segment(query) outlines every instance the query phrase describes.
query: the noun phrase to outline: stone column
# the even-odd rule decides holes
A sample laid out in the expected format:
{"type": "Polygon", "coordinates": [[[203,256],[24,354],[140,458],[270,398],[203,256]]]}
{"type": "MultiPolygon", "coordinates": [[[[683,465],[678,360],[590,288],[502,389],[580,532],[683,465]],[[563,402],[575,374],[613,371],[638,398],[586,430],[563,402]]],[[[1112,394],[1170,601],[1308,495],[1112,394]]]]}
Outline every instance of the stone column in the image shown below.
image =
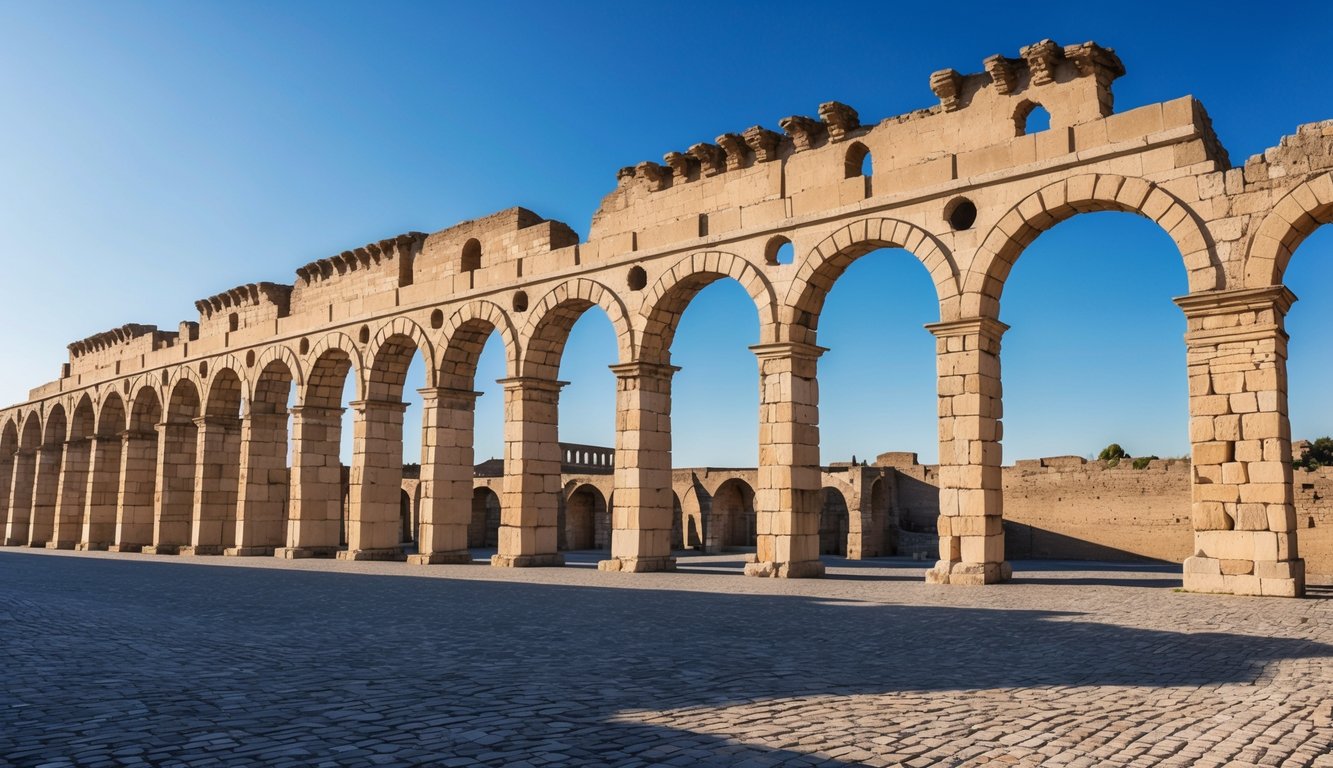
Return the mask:
{"type": "Polygon", "coordinates": [[[28,543],[29,547],[43,547],[49,542],[54,541],[56,505],[59,491],[59,480],[64,450],[64,444],[40,446],[36,452],[36,472],[33,485],[30,535],[28,543]]]}
{"type": "Polygon", "coordinates": [[[23,546],[29,541],[33,492],[36,468],[36,452],[30,449],[19,449],[14,456],[13,470],[10,485],[6,490],[9,495],[9,509],[2,543],[6,546],[23,546]]]}
{"type": "Polygon", "coordinates": [[[240,463],[240,419],[227,416],[203,416],[195,419],[197,444],[190,544],[180,550],[182,555],[219,555],[232,545],[235,531],[240,463]]]}
{"type": "Polygon", "coordinates": [[[468,548],[468,526],[471,519],[474,469],[474,419],[476,398],[482,393],[448,388],[418,389],[423,401],[423,429],[421,459],[418,553],[408,559],[415,564],[452,563],[470,563],[472,558],[468,548]]]}
{"type": "Polygon", "coordinates": [[[1184,562],[1184,588],[1191,591],[1296,597],[1304,594],[1304,561],[1299,558],[1293,500],[1290,431],[1287,408],[1285,316],[1296,296],[1281,285],[1258,289],[1244,289],[1193,294],[1176,300],[1188,318],[1186,338],[1190,399],[1193,486],[1192,509],[1195,554],[1184,562]]]}
{"type": "Polygon", "coordinates": [[[84,513],[86,505],[91,449],[91,442],[87,437],[66,441],[62,461],[62,470],[59,477],[52,539],[46,543],[47,549],[74,549],[81,538],[84,525],[84,513]]]}
{"type": "Polygon", "coordinates": [[[156,465],[154,523],[152,544],[141,549],[146,554],[178,554],[183,546],[190,546],[196,480],[197,428],[193,421],[165,422],[158,424],[158,455],[156,465]]]}
{"type": "Polygon", "coordinates": [[[938,413],[939,417],[940,559],[927,574],[927,583],[971,585],[992,584],[1010,579],[1011,569],[1004,556],[1002,475],[1001,471],[1002,397],[1000,366],[1000,338],[1009,327],[992,318],[973,318],[927,325],[937,340],[938,413]]]}
{"type": "Polygon", "coordinates": [[[0,545],[6,544],[12,497],[12,486],[16,457],[14,453],[6,455],[0,455],[0,545]]]}
{"type": "Polygon", "coordinates": [[[566,382],[525,377],[499,380],[505,391],[505,451],[503,495],[497,554],[492,557],[492,565],[504,567],[561,566],[565,561],[557,546],[558,505],[561,488],[561,459],[558,441],[558,394],[566,382]]]}
{"type": "Polygon", "coordinates": [[[599,570],[638,572],[674,570],[675,562],[672,551],[673,506],[671,488],[671,462],[670,389],[672,376],[678,367],[642,362],[610,366],[617,379],[617,406],[614,499],[612,522],[611,559],[599,562],[599,570]]]}
{"type": "Polygon", "coordinates": [[[340,440],[343,409],[311,406],[299,406],[292,409],[292,428],[293,462],[291,472],[291,494],[285,546],[275,550],[275,555],[289,559],[307,557],[333,557],[339,550],[342,507],[342,468],[340,460],[340,440]]]}
{"type": "Polygon", "coordinates": [[[337,554],[340,559],[355,560],[402,560],[400,506],[402,471],[402,426],[406,404],[399,401],[360,400],[349,403],[355,412],[353,454],[349,490],[348,549],[337,554]]]}
{"type": "Polygon", "coordinates": [[[158,436],[156,432],[141,432],[127,431],[121,434],[120,470],[114,540],[108,550],[115,552],[138,552],[153,542],[157,489],[158,436]]]}
{"type": "Polygon", "coordinates": [[[234,546],[227,548],[223,554],[234,556],[271,555],[284,544],[285,524],[289,493],[287,428],[288,414],[286,409],[256,412],[252,407],[241,421],[237,514],[234,533],[234,546]]]}
{"type": "Polygon", "coordinates": [[[92,437],[90,443],[89,470],[80,536],[76,548],[80,550],[105,550],[114,541],[120,480],[122,441],[119,436],[111,437],[92,437]]]}
{"type": "Polygon", "coordinates": [[[781,342],[750,347],[758,359],[760,399],[758,488],[755,497],[756,513],[757,559],[745,567],[746,575],[791,578],[823,576],[824,566],[819,557],[819,535],[822,500],[819,453],[817,359],[825,349],[800,342],[781,342]]]}

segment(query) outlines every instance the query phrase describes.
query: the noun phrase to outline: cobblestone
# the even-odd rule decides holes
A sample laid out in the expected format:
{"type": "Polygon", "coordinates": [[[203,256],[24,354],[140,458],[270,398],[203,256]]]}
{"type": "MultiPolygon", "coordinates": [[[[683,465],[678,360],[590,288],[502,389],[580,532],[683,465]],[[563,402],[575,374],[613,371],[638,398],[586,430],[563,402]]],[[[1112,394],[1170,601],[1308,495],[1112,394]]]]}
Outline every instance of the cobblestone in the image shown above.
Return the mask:
{"type": "Polygon", "coordinates": [[[1198,595],[1177,592],[1178,572],[1167,568],[1017,563],[1014,584],[972,589],[925,585],[919,564],[903,561],[831,561],[826,580],[742,579],[738,556],[684,557],[678,573],[630,575],[595,571],[596,555],[571,555],[571,568],[529,569],[233,558],[190,558],[4,550],[0,558],[0,766],[33,766],[707,765],[730,766],[1328,765],[1333,741],[1333,601],[1198,595]]]}

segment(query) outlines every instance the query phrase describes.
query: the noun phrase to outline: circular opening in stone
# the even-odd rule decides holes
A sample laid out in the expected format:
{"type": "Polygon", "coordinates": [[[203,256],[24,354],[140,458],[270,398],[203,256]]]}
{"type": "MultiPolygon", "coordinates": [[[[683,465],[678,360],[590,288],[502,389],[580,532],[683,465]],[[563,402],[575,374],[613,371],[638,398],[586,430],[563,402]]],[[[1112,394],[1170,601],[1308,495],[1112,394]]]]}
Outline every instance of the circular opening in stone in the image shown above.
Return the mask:
{"type": "Polygon", "coordinates": [[[369,343],[370,339],[370,331],[368,326],[362,326],[359,335],[360,343],[364,344],[369,343]]]}
{"type": "Polygon", "coordinates": [[[309,353],[310,347],[308,339],[302,338],[299,344],[299,351],[301,355],[305,355],[309,353]]]}
{"type": "Polygon", "coordinates": [[[513,295],[512,306],[513,310],[517,312],[523,312],[527,311],[529,304],[528,296],[525,291],[518,291],[513,295]]]}
{"type": "Polygon", "coordinates": [[[437,309],[431,313],[430,320],[430,324],[433,329],[438,329],[442,328],[444,321],[443,310],[437,309]]]}
{"type": "Polygon", "coordinates": [[[647,283],[647,275],[645,270],[639,266],[634,266],[629,270],[627,282],[630,289],[636,291],[644,289],[647,283]]]}
{"type": "Polygon", "coordinates": [[[256,357],[255,352],[252,350],[247,352],[246,359],[246,363],[247,367],[253,367],[256,361],[256,357]]]}
{"type": "Polygon", "coordinates": [[[967,198],[957,198],[946,207],[946,219],[953,230],[960,231],[971,229],[975,223],[978,213],[976,205],[967,198]]]}

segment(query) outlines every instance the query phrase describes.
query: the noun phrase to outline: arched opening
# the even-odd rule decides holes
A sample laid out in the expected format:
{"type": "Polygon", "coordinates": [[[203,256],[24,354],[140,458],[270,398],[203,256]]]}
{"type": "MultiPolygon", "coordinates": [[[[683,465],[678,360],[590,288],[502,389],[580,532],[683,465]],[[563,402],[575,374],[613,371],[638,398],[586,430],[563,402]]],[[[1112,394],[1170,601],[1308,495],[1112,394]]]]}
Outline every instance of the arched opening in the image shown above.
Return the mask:
{"type": "Polygon", "coordinates": [[[239,375],[229,368],[219,368],[210,380],[203,418],[198,422],[200,475],[196,480],[193,508],[192,540],[186,552],[198,555],[216,555],[235,545],[241,462],[241,434],[240,411],[242,399],[242,385],[239,375]]]}
{"type": "Polygon", "coordinates": [[[158,493],[156,497],[155,524],[151,547],[146,547],[144,551],[155,554],[176,554],[191,544],[197,479],[198,420],[201,414],[201,395],[195,383],[189,379],[181,379],[170,388],[159,438],[160,460],[158,464],[158,493]]]}
{"type": "Polygon", "coordinates": [[[583,484],[570,493],[565,503],[564,539],[567,550],[588,550],[609,548],[609,526],[608,505],[602,494],[595,486],[583,484]]]}
{"type": "Polygon", "coordinates": [[[482,250],[480,242],[475,238],[467,240],[462,250],[460,265],[460,271],[464,273],[470,273],[480,269],[482,265],[482,250]]]}
{"type": "Polygon", "coordinates": [[[1041,105],[1033,102],[1023,101],[1015,114],[1015,128],[1017,136],[1029,135],[1047,130],[1051,127],[1051,116],[1047,109],[1041,105]]]}
{"type": "Polygon", "coordinates": [[[124,451],[120,484],[120,501],[116,524],[116,531],[111,551],[136,552],[152,544],[155,525],[159,451],[159,437],[158,426],[162,421],[162,406],[158,394],[152,387],[144,386],[136,392],[132,401],[128,427],[123,446],[124,451]]]}
{"type": "Polygon", "coordinates": [[[29,543],[33,546],[44,546],[55,543],[55,515],[59,489],[59,480],[63,464],[64,443],[68,433],[68,422],[63,405],[54,405],[48,414],[38,454],[32,506],[32,535],[29,543]]]}
{"type": "Polygon", "coordinates": [[[820,551],[822,555],[846,556],[848,551],[849,511],[845,497],[837,488],[825,487],[822,492],[823,500],[820,519],[820,551]]]}
{"type": "Polygon", "coordinates": [[[77,546],[82,549],[99,550],[108,548],[115,540],[123,451],[123,435],[128,429],[127,413],[121,395],[111,391],[103,401],[100,412],[97,416],[90,448],[88,495],[86,501],[86,522],[77,546]]]}
{"type": "Polygon", "coordinates": [[[495,549],[498,545],[498,535],[500,524],[501,509],[499,496],[489,487],[482,486],[474,489],[472,496],[471,516],[468,528],[468,546],[474,549],[495,549]]]}
{"type": "Polygon", "coordinates": [[[39,414],[30,411],[23,419],[18,448],[15,456],[9,508],[9,520],[6,533],[6,545],[23,545],[32,543],[33,525],[33,505],[38,456],[42,441],[42,427],[39,414]]]}
{"type": "Polygon", "coordinates": [[[1010,558],[1103,559],[1148,558],[1180,562],[1193,553],[1189,470],[1184,468],[1152,485],[1135,473],[1133,461],[1098,461],[1100,453],[1112,443],[1122,446],[1133,458],[1189,456],[1191,448],[1184,336],[1187,321],[1172,299],[1188,292],[1187,274],[1175,242],[1152,221],[1122,211],[1073,215],[1039,235],[1019,254],[1003,283],[1000,319],[1010,326],[1002,338],[1004,463],[1044,458],[1029,472],[1005,468],[1004,506],[1006,550],[1010,558]]]}
{"type": "Polygon", "coordinates": [[[248,440],[243,447],[240,469],[238,511],[240,522],[237,527],[234,554],[268,555],[285,546],[288,526],[292,451],[292,422],[296,408],[296,394],[291,367],[284,360],[276,359],[266,364],[256,380],[252,399],[248,408],[248,440]]]}
{"type": "Polygon", "coordinates": [[[57,482],[57,494],[52,537],[46,546],[58,549],[74,549],[82,536],[91,451],[91,439],[95,431],[95,416],[90,396],[85,394],[75,406],[69,418],[68,436],[63,446],[60,473],[57,482]]]}
{"type": "Polygon", "coordinates": [[[742,479],[730,479],[723,483],[712,496],[708,528],[714,544],[709,550],[716,552],[756,547],[756,527],[754,503],[754,489],[742,479]]]}
{"type": "Polygon", "coordinates": [[[765,262],[769,265],[780,265],[793,263],[794,257],[794,248],[790,240],[782,236],[775,236],[768,241],[765,249],[765,262]]]}
{"type": "Polygon", "coordinates": [[[298,406],[294,408],[291,423],[291,459],[289,519],[288,532],[282,554],[287,557],[333,556],[346,541],[349,472],[345,462],[350,459],[354,432],[351,409],[345,406],[359,397],[358,372],[354,371],[352,352],[331,342],[326,348],[316,348],[298,406]]]}
{"type": "Polygon", "coordinates": [[[8,418],[0,426],[0,522],[0,545],[13,545],[19,543],[14,535],[15,520],[12,514],[12,495],[15,463],[19,447],[19,434],[17,424],[13,418],[8,418]]]}
{"type": "Polygon", "coordinates": [[[416,338],[425,338],[415,328],[406,327],[383,331],[370,352],[366,399],[356,405],[356,440],[353,446],[351,482],[349,488],[348,553],[353,558],[395,558],[416,545],[419,532],[412,524],[410,495],[407,506],[407,525],[402,524],[400,499],[406,474],[419,474],[424,433],[419,391],[424,391],[430,377],[416,338]]]}
{"type": "Polygon", "coordinates": [[[679,496],[674,492],[672,492],[672,516],[671,549],[674,551],[689,548],[689,544],[685,541],[684,534],[686,527],[684,515],[679,496]]]}
{"type": "Polygon", "coordinates": [[[869,149],[860,141],[850,143],[846,151],[845,158],[845,178],[865,177],[870,178],[873,172],[873,161],[869,149]]]}
{"type": "Polygon", "coordinates": [[[883,478],[878,478],[872,482],[870,494],[871,504],[871,517],[874,531],[878,533],[880,545],[877,551],[871,554],[882,556],[892,556],[898,554],[898,523],[892,513],[888,491],[888,481],[883,478]]]}
{"type": "Polygon", "coordinates": [[[400,489],[399,509],[400,527],[400,540],[403,542],[411,542],[413,535],[413,499],[406,489],[400,489]]]}
{"type": "Polygon", "coordinates": [[[1318,582],[1333,576],[1333,519],[1326,500],[1333,495],[1333,466],[1320,461],[1321,451],[1314,445],[1310,456],[1305,456],[1307,445],[1326,437],[1333,437],[1333,411],[1328,404],[1329,381],[1333,381],[1333,356],[1330,352],[1326,308],[1333,306],[1333,226],[1321,226],[1299,245],[1280,279],[1298,298],[1287,314],[1285,329],[1289,337],[1287,345],[1287,402],[1292,443],[1293,489],[1299,555],[1305,559],[1307,579],[1318,582]]]}

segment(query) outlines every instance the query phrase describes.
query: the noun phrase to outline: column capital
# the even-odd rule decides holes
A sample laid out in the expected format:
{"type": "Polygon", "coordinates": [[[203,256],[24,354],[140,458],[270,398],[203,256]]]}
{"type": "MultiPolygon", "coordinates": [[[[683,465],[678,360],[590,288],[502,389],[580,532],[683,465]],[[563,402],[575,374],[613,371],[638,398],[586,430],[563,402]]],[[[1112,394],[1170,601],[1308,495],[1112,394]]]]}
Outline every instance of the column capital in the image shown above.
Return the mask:
{"type": "Polygon", "coordinates": [[[752,351],[759,360],[793,358],[802,358],[810,360],[817,360],[828,348],[802,342],[790,341],[783,341],[753,345],[748,348],[752,351]]]}
{"type": "Polygon", "coordinates": [[[520,377],[501,378],[496,381],[506,390],[532,390],[558,392],[570,383],[569,382],[535,377],[520,377]]]}
{"type": "Polygon", "coordinates": [[[397,400],[362,399],[362,400],[349,401],[348,406],[358,413],[363,414],[369,411],[379,410],[388,411],[396,410],[400,412],[405,412],[408,407],[407,403],[397,400]]]}
{"type": "Polygon", "coordinates": [[[303,406],[299,405],[288,408],[288,412],[297,418],[306,419],[316,419],[321,417],[330,418],[340,418],[346,409],[341,407],[311,406],[303,406]]]}
{"type": "Polygon", "coordinates": [[[947,338],[979,335],[986,336],[998,341],[1010,326],[996,319],[988,317],[977,317],[927,324],[924,327],[937,338],[947,338]]]}
{"type": "Polygon", "coordinates": [[[241,421],[240,417],[232,416],[212,415],[206,414],[193,418],[192,420],[195,426],[202,429],[208,427],[213,427],[227,429],[239,428],[241,421]]]}
{"type": "Polygon", "coordinates": [[[415,390],[422,397],[424,402],[436,401],[450,399],[458,401],[466,401],[473,402],[485,393],[468,389],[462,389],[447,387],[428,387],[415,390]]]}
{"type": "Polygon", "coordinates": [[[618,379],[645,378],[669,379],[682,368],[674,365],[644,361],[631,361],[633,362],[615,364],[607,366],[618,379]]]}
{"type": "Polygon", "coordinates": [[[1227,315],[1245,312],[1276,310],[1284,316],[1298,297],[1283,284],[1258,288],[1250,288],[1210,291],[1195,293],[1173,299],[1188,318],[1227,315]]]}
{"type": "Polygon", "coordinates": [[[122,441],[136,438],[143,439],[154,438],[158,435],[155,431],[135,430],[128,429],[118,433],[118,436],[122,441]]]}

